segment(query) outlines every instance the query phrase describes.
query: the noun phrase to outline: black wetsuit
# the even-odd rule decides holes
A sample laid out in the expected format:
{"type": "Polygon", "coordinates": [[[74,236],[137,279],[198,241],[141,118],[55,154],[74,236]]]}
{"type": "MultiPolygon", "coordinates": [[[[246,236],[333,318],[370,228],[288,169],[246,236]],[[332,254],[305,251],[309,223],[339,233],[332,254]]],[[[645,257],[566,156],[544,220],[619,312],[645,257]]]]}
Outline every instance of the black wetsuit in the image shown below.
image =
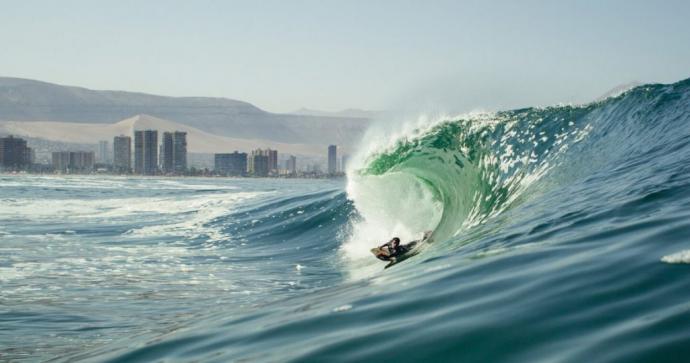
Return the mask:
{"type": "Polygon", "coordinates": [[[396,248],[391,241],[380,247],[383,248],[384,246],[388,248],[389,254],[387,260],[403,255],[411,250],[419,241],[413,241],[405,245],[399,244],[396,248]]]}
{"type": "Polygon", "coordinates": [[[413,241],[409,243],[404,245],[399,245],[398,248],[398,253],[395,255],[397,256],[402,255],[407,253],[416,246],[416,244],[420,241],[413,241]]]}
{"type": "Polygon", "coordinates": [[[415,246],[421,242],[427,242],[431,241],[432,231],[427,231],[421,240],[416,240],[411,242],[404,245],[400,244],[396,247],[394,245],[392,241],[380,246],[379,250],[383,249],[384,247],[388,250],[389,254],[381,253],[377,253],[376,256],[379,259],[383,261],[389,261],[389,264],[384,267],[387,268],[415,254],[417,252],[411,252],[415,247],[415,246]]]}

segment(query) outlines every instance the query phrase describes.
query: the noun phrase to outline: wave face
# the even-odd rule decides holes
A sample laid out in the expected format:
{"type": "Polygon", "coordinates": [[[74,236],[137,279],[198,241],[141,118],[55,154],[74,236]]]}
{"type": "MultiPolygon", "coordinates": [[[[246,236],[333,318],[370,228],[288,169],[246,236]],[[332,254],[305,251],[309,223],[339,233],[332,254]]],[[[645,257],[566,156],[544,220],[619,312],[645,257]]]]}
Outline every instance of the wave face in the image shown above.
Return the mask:
{"type": "Polygon", "coordinates": [[[583,140],[592,128],[589,117],[596,106],[521,110],[481,115],[438,123],[423,130],[413,130],[412,135],[399,138],[391,148],[367,155],[362,168],[351,174],[348,190],[367,224],[385,225],[388,233],[392,230],[409,238],[423,230],[434,230],[436,238],[443,240],[456,235],[470,226],[478,224],[510,207],[536,181],[540,179],[565,158],[565,154],[570,146],[583,140]],[[403,228],[412,226],[412,230],[403,228]]]}
{"type": "Polygon", "coordinates": [[[687,86],[682,83],[675,87],[653,86],[640,87],[621,96],[583,106],[534,108],[480,115],[441,122],[398,138],[393,146],[367,155],[362,167],[351,175],[350,194],[356,202],[377,195],[398,194],[395,199],[400,198],[399,191],[410,189],[406,183],[414,183],[418,189],[424,189],[408,208],[399,208],[395,205],[377,203],[378,209],[391,209],[387,214],[398,215],[421,204],[433,204],[433,216],[439,221],[430,227],[443,239],[461,232],[465,227],[480,223],[514,205],[520,197],[528,198],[526,191],[535,192],[530,186],[546,176],[547,180],[534,187],[542,189],[562,186],[609,165],[619,162],[624,157],[658,144],[659,125],[653,124],[657,118],[677,123],[666,128],[688,127],[682,123],[687,115],[687,104],[675,109],[685,98],[682,90],[687,86]],[[366,191],[366,198],[359,196],[359,189],[368,188],[368,184],[380,184],[380,189],[366,191]]]}
{"type": "MultiPolygon", "coordinates": [[[[427,119],[383,133],[372,132],[354,161],[345,186],[336,182],[216,181],[205,187],[181,180],[135,192],[130,179],[128,196],[150,211],[130,219],[128,207],[103,208],[100,202],[72,203],[89,211],[72,210],[69,203],[50,204],[61,215],[87,214],[99,224],[111,217],[116,228],[71,228],[74,248],[119,248],[116,255],[95,264],[92,259],[70,261],[79,277],[85,270],[96,276],[111,276],[124,249],[134,248],[137,253],[121,260],[144,277],[130,274],[127,289],[157,303],[142,304],[144,297],[121,301],[114,297],[123,289],[106,284],[102,296],[108,297],[108,312],[97,316],[88,312],[101,303],[70,299],[90,289],[60,290],[67,311],[83,311],[67,330],[74,341],[93,339],[87,322],[98,319],[103,335],[117,338],[75,351],[58,347],[50,351],[66,360],[127,362],[170,361],[378,361],[548,362],[681,361],[689,354],[688,305],[690,294],[690,79],[669,85],[645,85],[588,105],[522,109],[497,113],[427,119]],[[414,257],[386,270],[367,250],[396,234],[407,241],[430,229],[435,230],[435,240],[414,257]],[[180,200],[174,213],[159,206],[171,187],[180,200]],[[185,263],[186,271],[160,275],[176,261],[185,263]],[[172,261],[164,259],[166,249],[177,253],[172,261]],[[159,286],[153,295],[146,295],[151,284],[159,286]],[[183,283],[196,280],[195,288],[183,287],[183,283]]],[[[54,210],[30,215],[19,184],[0,191],[13,208],[0,215],[4,223],[0,233],[17,240],[41,221],[51,220],[54,210]]],[[[3,268],[14,274],[9,305],[29,293],[21,289],[31,278],[16,260],[3,268]]],[[[77,179],[82,195],[103,196],[91,179],[77,179]]],[[[45,300],[50,290],[39,288],[34,304],[45,300]]],[[[60,299],[51,301],[51,309],[58,309],[60,299]]],[[[64,264],[53,267],[65,274],[64,264]]],[[[4,321],[17,321],[11,313],[4,321]]]]}

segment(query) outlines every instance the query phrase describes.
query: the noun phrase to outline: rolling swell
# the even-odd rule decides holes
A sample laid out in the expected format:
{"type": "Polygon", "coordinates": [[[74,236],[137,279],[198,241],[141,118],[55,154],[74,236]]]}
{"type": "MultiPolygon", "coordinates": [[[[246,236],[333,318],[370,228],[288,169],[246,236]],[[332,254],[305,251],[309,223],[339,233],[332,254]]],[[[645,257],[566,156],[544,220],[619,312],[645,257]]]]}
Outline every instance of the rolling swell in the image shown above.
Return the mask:
{"type": "MultiPolygon", "coordinates": [[[[297,244],[301,236],[317,240],[322,227],[342,242],[341,252],[355,262],[334,266],[349,275],[353,269],[374,268],[374,272],[350,281],[330,280],[331,284],[244,311],[222,310],[206,315],[184,332],[146,342],[142,346],[112,355],[112,361],[233,361],[452,361],[671,362],[687,360],[690,335],[687,329],[690,282],[682,251],[689,249],[690,223],[690,80],[674,84],[641,86],[618,96],[587,105],[524,109],[480,116],[444,120],[400,138],[363,157],[363,163],[351,173],[347,191],[358,213],[342,219],[327,210],[351,211],[341,193],[316,198],[313,217],[320,221],[300,229],[284,218],[287,240],[297,244]],[[395,232],[415,234],[425,228],[437,228],[437,243],[421,254],[387,270],[369,256],[366,248],[395,232]]],[[[268,225],[246,230],[249,243],[280,232],[268,225]]],[[[292,204],[301,201],[277,201],[289,217],[292,204]]],[[[259,206],[269,215],[279,205],[272,202],[259,206]]],[[[329,253],[327,247],[314,254],[329,253]]]]}

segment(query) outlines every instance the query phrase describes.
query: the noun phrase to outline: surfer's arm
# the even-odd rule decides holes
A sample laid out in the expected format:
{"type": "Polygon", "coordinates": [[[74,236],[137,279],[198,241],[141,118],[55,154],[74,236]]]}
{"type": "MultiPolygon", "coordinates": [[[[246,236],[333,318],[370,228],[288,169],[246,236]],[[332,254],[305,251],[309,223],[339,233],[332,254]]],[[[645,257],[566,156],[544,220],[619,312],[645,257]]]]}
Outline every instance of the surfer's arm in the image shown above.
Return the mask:
{"type": "Polygon", "coordinates": [[[386,249],[389,253],[392,253],[394,249],[392,247],[390,243],[385,243],[378,248],[382,249],[386,249]]]}

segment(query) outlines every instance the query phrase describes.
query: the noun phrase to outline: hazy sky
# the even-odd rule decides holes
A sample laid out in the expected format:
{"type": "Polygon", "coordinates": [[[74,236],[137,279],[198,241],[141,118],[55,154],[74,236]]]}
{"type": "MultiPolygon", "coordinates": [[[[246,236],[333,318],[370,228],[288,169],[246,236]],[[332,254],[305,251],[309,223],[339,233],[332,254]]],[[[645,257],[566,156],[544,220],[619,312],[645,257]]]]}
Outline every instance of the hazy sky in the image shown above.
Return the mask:
{"type": "Polygon", "coordinates": [[[290,111],[303,107],[327,110],[348,108],[387,109],[415,104],[452,110],[505,108],[591,100],[614,86],[636,80],[646,82],[673,82],[690,76],[690,1],[344,1],[100,1],[0,0],[0,75],[35,79],[97,89],[117,89],[178,96],[216,96],[244,100],[271,111],[290,111]]]}

